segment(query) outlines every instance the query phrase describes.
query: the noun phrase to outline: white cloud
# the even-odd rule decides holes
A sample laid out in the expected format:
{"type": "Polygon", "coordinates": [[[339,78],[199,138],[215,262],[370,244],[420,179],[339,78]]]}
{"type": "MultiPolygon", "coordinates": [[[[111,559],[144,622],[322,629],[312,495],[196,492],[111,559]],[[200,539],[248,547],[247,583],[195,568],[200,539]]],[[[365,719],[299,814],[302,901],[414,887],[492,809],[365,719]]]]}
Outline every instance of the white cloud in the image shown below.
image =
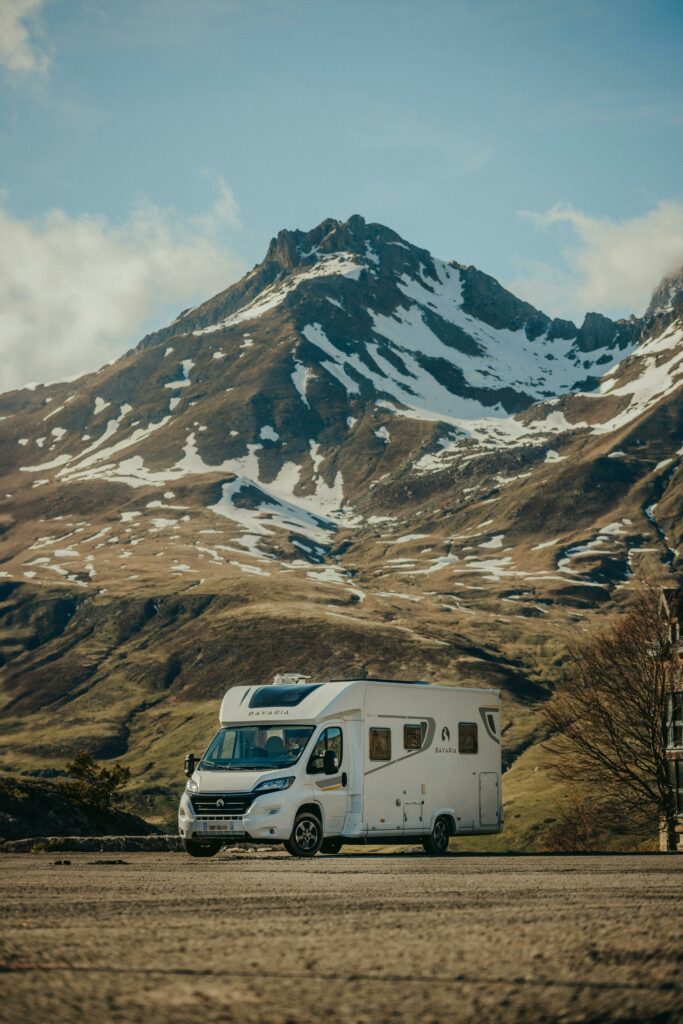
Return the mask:
{"type": "Polygon", "coordinates": [[[209,213],[195,218],[196,225],[206,232],[211,232],[218,222],[231,229],[235,229],[241,226],[238,203],[231,188],[222,177],[218,176],[215,181],[218,192],[218,197],[209,213]]]}
{"type": "Polygon", "coordinates": [[[237,277],[245,266],[220,240],[220,227],[236,225],[237,207],[229,188],[222,181],[217,205],[203,217],[182,221],[152,204],[140,204],[123,224],[115,225],[102,218],[84,216],[72,217],[56,209],[39,221],[20,221],[0,207],[0,392],[32,382],[62,379],[96,368],[122,354],[150,330],[169,322],[181,309],[213,295],[237,277]]]}
{"type": "Polygon", "coordinates": [[[36,73],[45,73],[49,64],[48,58],[31,36],[31,30],[35,31],[37,24],[37,17],[47,0],[0,0],[0,63],[11,72],[36,73]]]}
{"type": "Polygon", "coordinates": [[[520,275],[505,284],[515,292],[549,314],[581,320],[586,311],[597,311],[613,316],[642,315],[653,291],[662,277],[683,265],[683,202],[667,201],[659,204],[644,215],[620,221],[591,216],[566,204],[559,204],[542,214],[524,213],[542,228],[561,224],[568,225],[576,241],[563,252],[565,265],[559,268],[543,262],[528,264],[520,275]]]}

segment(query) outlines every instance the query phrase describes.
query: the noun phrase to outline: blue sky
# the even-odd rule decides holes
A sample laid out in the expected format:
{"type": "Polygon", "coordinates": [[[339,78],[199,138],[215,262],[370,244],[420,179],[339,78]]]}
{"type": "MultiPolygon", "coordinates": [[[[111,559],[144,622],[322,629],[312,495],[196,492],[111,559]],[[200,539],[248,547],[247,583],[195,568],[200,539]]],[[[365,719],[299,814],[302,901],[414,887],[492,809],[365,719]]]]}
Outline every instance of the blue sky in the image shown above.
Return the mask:
{"type": "MultiPolygon", "coordinates": [[[[57,339],[54,373],[125,350],[144,331],[188,303],[212,294],[262,257],[270,237],[283,227],[310,228],[327,216],[345,218],[355,211],[386,224],[438,255],[478,265],[550,313],[578,317],[589,307],[619,316],[640,311],[661,272],[683,261],[683,4],[674,0],[343,0],[0,0],[0,188],[3,196],[4,264],[13,265],[17,250],[37,265],[47,324],[61,319],[49,283],[69,266],[68,303],[62,318],[77,340],[57,339]],[[102,295],[104,326],[77,304],[98,299],[102,295]],[[143,286],[125,286],[146,259],[143,286]]],[[[12,360],[12,381],[37,370],[24,355],[28,332],[42,329],[39,314],[29,324],[15,297],[30,276],[29,269],[0,298],[0,351],[23,339],[12,360]]]]}

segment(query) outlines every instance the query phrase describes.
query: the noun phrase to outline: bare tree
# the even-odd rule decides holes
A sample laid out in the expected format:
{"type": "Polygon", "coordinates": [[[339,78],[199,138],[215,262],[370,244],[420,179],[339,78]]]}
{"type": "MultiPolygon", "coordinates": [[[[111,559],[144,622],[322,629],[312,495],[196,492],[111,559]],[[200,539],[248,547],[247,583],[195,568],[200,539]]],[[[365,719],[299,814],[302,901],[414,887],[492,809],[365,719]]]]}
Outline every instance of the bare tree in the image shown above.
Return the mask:
{"type": "Polygon", "coordinates": [[[638,593],[622,616],[612,625],[586,639],[569,643],[569,665],[553,699],[544,706],[543,713],[554,735],[550,769],[561,779],[588,785],[600,792],[607,805],[618,806],[635,831],[653,831],[655,821],[661,821],[666,829],[667,849],[676,849],[676,800],[667,768],[665,720],[671,689],[683,689],[681,662],[672,649],[669,621],[662,613],[660,593],[649,586],[638,593]]]}

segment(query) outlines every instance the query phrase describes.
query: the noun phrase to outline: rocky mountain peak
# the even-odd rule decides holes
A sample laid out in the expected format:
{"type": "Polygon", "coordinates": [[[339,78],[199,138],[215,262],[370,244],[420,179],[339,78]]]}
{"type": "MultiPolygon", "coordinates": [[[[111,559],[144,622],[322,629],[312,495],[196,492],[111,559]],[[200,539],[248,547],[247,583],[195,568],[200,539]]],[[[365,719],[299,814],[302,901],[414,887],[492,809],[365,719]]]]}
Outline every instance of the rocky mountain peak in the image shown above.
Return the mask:
{"type": "Polygon", "coordinates": [[[648,318],[673,313],[680,313],[683,308],[683,264],[677,270],[663,278],[653,293],[651,300],[645,315],[648,318]]]}
{"type": "Polygon", "coordinates": [[[407,250],[415,249],[394,231],[378,223],[369,223],[360,215],[354,214],[345,221],[327,218],[310,231],[282,229],[271,241],[262,265],[276,262],[282,270],[289,270],[313,262],[322,255],[332,255],[336,253],[350,253],[360,256],[367,256],[369,248],[376,252],[391,244],[402,246],[407,250]]]}
{"type": "Polygon", "coordinates": [[[590,353],[600,349],[617,346],[621,349],[635,341],[640,329],[640,322],[634,319],[629,321],[624,320],[615,321],[599,313],[590,312],[585,315],[583,323],[577,335],[577,346],[582,352],[590,353]]]}
{"type": "MultiPolygon", "coordinates": [[[[139,348],[167,345],[171,338],[184,337],[189,354],[195,352],[201,338],[223,343],[241,359],[243,331],[265,331],[281,340],[282,374],[297,365],[310,381],[327,381],[325,393],[340,389],[338,417],[345,418],[344,406],[358,394],[366,402],[398,402],[400,407],[423,410],[420,414],[455,424],[497,409],[514,414],[536,401],[553,398],[578,388],[590,391],[617,356],[636,343],[639,326],[589,313],[580,329],[569,321],[553,319],[504,288],[496,279],[473,266],[437,259],[424,249],[407,242],[394,230],[354,214],[346,222],[329,217],[309,231],[282,230],[272,239],[263,260],[234,285],[195,308],[184,312],[168,327],[144,339],[139,348]]],[[[250,363],[240,362],[239,375],[250,363]]]]}
{"type": "MultiPolygon", "coordinates": [[[[171,325],[144,338],[141,347],[159,344],[176,335],[205,329],[236,314],[253,303],[270,290],[279,287],[288,288],[287,279],[291,277],[291,285],[310,284],[312,278],[325,278],[330,288],[337,267],[336,256],[360,272],[371,270],[376,287],[381,283],[394,287],[397,279],[404,277],[437,282],[434,262],[429,252],[406,241],[395,231],[378,223],[366,222],[362,216],[356,214],[343,221],[327,218],[310,231],[283,229],[271,240],[264,259],[253,267],[242,279],[195,308],[183,311],[171,325]]],[[[358,299],[363,305],[363,295],[358,299]]]]}

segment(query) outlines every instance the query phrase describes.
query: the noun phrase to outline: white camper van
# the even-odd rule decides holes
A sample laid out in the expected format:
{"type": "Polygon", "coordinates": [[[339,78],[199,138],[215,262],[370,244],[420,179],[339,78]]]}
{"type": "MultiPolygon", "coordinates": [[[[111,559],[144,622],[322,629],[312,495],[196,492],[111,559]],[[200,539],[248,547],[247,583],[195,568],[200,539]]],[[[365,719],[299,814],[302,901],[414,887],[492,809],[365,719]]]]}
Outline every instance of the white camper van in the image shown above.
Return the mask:
{"type": "Polygon", "coordinates": [[[282,674],[273,685],[231,687],[220,708],[220,728],[200,760],[187,754],[185,770],[189,780],[180,802],[179,829],[185,850],[193,856],[213,856],[229,838],[261,843],[282,843],[296,857],[338,852],[344,843],[421,843],[430,854],[445,853],[450,835],[498,833],[502,827],[500,713],[500,691],[373,679],[311,682],[305,677],[282,674]]]}

